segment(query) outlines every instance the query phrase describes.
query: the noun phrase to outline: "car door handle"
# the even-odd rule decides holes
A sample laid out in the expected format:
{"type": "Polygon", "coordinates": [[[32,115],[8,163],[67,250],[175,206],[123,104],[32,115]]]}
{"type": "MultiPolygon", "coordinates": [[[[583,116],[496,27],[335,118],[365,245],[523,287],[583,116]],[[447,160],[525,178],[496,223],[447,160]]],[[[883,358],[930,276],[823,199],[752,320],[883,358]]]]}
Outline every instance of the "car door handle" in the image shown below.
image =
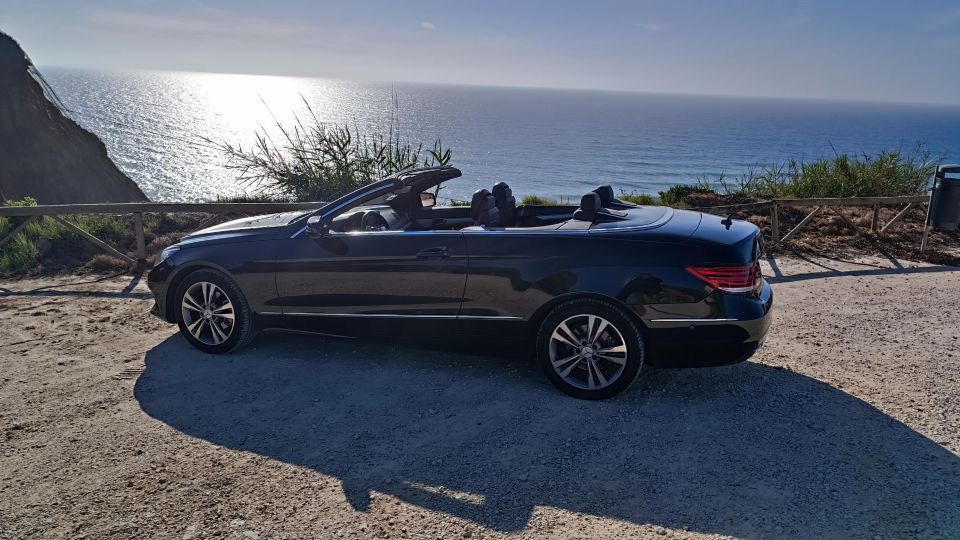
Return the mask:
{"type": "Polygon", "coordinates": [[[445,258],[449,257],[450,253],[449,249],[446,247],[435,247],[422,250],[416,254],[417,258],[424,259],[428,259],[445,258]]]}

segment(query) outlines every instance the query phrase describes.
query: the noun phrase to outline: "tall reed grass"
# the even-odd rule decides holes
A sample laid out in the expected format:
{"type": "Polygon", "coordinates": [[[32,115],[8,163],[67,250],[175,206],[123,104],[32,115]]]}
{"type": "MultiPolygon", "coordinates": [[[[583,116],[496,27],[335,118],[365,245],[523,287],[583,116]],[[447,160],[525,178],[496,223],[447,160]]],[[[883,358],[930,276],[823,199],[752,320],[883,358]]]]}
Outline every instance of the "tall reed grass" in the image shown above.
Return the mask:
{"type": "Polygon", "coordinates": [[[701,180],[696,188],[715,191],[722,194],[737,194],[756,199],[894,196],[916,195],[925,193],[937,168],[943,161],[943,155],[934,155],[920,145],[912,151],[905,153],[899,149],[883,151],[873,155],[867,154],[853,155],[837,154],[833,158],[802,162],[796,160],[752,169],[730,181],[722,175],[715,181],[701,180]]]}
{"type": "Polygon", "coordinates": [[[451,149],[443,147],[440,139],[436,139],[432,146],[406,141],[401,137],[397,99],[394,95],[394,108],[385,131],[364,132],[357,126],[328,124],[321,121],[307,101],[303,99],[305,113],[295,115],[292,125],[286,126],[275,120],[281,139],[277,143],[264,129],[256,133],[256,140],[251,148],[226,142],[206,141],[220,148],[227,158],[227,167],[236,171],[238,180],[251,187],[260,194],[301,201],[320,201],[331,200],[384,176],[411,168],[448,165],[453,157],[451,149]]]}

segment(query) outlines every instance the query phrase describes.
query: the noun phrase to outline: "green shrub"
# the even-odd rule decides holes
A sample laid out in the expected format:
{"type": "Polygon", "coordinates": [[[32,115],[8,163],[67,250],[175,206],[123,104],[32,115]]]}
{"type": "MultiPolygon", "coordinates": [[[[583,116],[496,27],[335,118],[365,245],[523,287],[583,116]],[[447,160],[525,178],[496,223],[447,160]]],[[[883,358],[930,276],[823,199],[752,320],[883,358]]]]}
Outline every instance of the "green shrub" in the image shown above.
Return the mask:
{"type": "Polygon", "coordinates": [[[521,199],[520,203],[521,205],[540,206],[550,206],[557,205],[560,203],[558,201],[547,197],[536,195],[526,195],[521,199]]]}
{"type": "Polygon", "coordinates": [[[785,164],[775,164],[750,170],[736,179],[734,183],[727,182],[722,175],[717,183],[722,193],[743,195],[755,199],[893,196],[917,195],[925,193],[937,166],[943,162],[943,156],[934,156],[920,145],[907,155],[900,150],[887,150],[874,155],[837,155],[833,158],[805,162],[791,161],[785,164]]]}
{"type": "Polygon", "coordinates": [[[654,206],[661,205],[661,201],[655,197],[650,195],[633,192],[628,193],[622,191],[618,199],[638,205],[649,206],[654,206]]]}
{"type": "Polygon", "coordinates": [[[942,162],[942,158],[931,159],[929,152],[912,153],[905,156],[899,150],[883,152],[875,156],[864,155],[858,158],[844,155],[837,156],[832,160],[823,160],[810,163],[791,164],[791,169],[800,172],[793,186],[792,195],[799,198],[826,197],[883,196],[915,195],[925,193],[937,166],[942,162]]]}
{"type": "MultiPolygon", "coordinates": [[[[39,253],[35,244],[23,234],[18,234],[17,237],[5,244],[0,250],[0,273],[6,274],[13,273],[32,266],[36,263],[39,253]]],[[[0,235],[5,235],[1,231],[0,235]]]]}
{"type": "MultiPolygon", "coordinates": [[[[0,248],[0,272],[5,274],[15,272],[22,268],[34,264],[39,254],[37,247],[28,237],[30,230],[37,228],[38,224],[36,221],[25,228],[14,238],[0,248]]],[[[22,217],[0,217],[0,239],[6,238],[12,231],[23,223],[28,218],[22,217]]],[[[36,200],[28,197],[20,200],[5,201],[4,206],[22,207],[27,206],[36,206],[36,200]]]]}
{"type": "Polygon", "coordinates": [[[659,197],[662,204],[670,206],[683,206],[686,197],[695,192],[704,190],[703,186],[687,184],[678,184],[673,186],[672,186],[666,191],[659,192],[659,197]]]}

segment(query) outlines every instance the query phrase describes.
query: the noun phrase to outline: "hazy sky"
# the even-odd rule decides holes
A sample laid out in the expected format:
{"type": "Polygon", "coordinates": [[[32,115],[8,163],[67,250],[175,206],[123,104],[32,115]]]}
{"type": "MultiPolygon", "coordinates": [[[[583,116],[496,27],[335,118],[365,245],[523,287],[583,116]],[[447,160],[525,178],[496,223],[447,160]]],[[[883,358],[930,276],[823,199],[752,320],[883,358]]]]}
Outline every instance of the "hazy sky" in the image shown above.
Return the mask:
{"type": "Polygon", "coordinates": [[[183,0],[76,2],[72,0],[0,0],[0,28],[17,38],[38,65],[125,69],[154,69],[313,76],[349,79],[613,89],[642,91],[960,103],[960,0],[801,1],[730,0],[698,1],[674,0],[512,1],[490,0],[479,2],[421,0],[308,2],[249,0],[218,3],[183,0]]]}

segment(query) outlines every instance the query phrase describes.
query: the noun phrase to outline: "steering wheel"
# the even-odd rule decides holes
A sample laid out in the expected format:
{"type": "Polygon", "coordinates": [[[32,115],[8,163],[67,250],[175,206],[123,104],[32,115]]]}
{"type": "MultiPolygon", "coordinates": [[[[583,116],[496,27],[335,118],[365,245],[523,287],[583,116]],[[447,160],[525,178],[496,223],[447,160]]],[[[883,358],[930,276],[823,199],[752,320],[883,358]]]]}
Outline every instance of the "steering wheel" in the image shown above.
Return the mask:
{"type": "Polygon", "coordinates": [[[364,219],[366,212],[357,212],[351,215],[344,221],[343,228],[343,232],[358,232],[364,230],[364,219]]]}
{"type": "Polygon", "coordinates": [[[389,225],[385,218],[378,213],[372,211],[365,213],[362,220],[363,230],[366,231],[384,231],[389,230],[389,225]]]}

